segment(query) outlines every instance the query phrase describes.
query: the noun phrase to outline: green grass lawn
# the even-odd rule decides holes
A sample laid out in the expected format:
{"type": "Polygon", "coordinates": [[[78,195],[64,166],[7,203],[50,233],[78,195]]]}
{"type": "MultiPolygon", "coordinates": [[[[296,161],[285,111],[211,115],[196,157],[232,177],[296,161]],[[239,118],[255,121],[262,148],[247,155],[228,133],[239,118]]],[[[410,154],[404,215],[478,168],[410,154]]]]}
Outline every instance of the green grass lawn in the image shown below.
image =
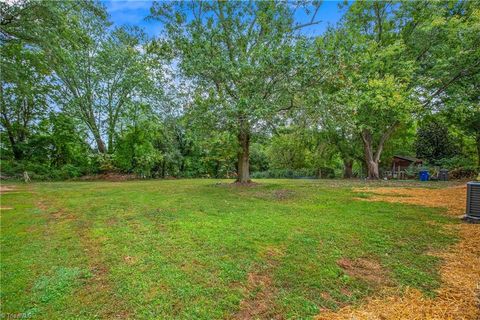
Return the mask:
{"type": "Polygon", "coordinates": [[[292,180],[261,180],[256,187],[232,187],[224,180],[170,180],[162,181],[37,183],[17,186],[17,191],[2,195],[2,206],[14,209],[1,211],[1,313],[23,313],[34,318],[49,319],[133,318],[138,319],[212,319],[235,318],[245,306],[255,307],[262,302],[268,306],[262,313],[262,317],[308,318],[319,313],[321,308],[337,308],[343,305],[357,303],[381,285],[416,287],[431,296],[439,285],[438,268],[440,261],[427,252],[452,244],[456,238],[442,226],[456,220],[442,215],[442,210],[401,204],[360,201],[348,181],[292,180]],[[379,283],[366,277],[354,276],[340,267],[338,260],[355,261],[360,258],[378,263],[382,269],[376,272],[384,281],[379,283]]]}

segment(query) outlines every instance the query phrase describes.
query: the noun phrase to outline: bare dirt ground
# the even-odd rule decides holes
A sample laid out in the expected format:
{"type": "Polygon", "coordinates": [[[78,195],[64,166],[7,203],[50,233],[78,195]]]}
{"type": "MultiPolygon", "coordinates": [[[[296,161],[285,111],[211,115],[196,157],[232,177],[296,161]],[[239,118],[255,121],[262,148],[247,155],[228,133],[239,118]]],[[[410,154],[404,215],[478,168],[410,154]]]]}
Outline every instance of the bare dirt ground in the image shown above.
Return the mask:
{"type": "MultiPolygon", "coordinates": [[[[440,270],[442,285],[438,290],[435,298],[425,297],[419,290],[408,288],[402,292],[388,288],[380,289],[377,294],[358,306],[349,306],[342,308],[336,312],[332,311],[323,312],[315,318],[319,320],[335,320],[339,319],[360,320],[385,320],[404,319],[415,320],[419,319],[458,320],[480,320],[480,225],[462,223],[448,226],[458,232],[461,241],[441,252],[431,253],[443,259],[443,263],[440,270]]],[[[359,198],[359,200],[370,201],[397,202],[434,207],[447,207],[447,214],[457,216],[464,214],[466,198],[466,186],[456,186],[442,189],[406,188],[363,188],[354,190],[358,192],[371,194],[370,198],[359,198]]]]}
{"type": "Polygon", "coordinates": [[[0,185],[0,194],[3,194],[7,192],[15,190],[12,186],[0,185]]]}
{"type": "Polygon", "coordinates": [[[336,262],[344,271],[348,275],[355,278],[360,278],[374,286],[387,286],[390,282],[388,273],[384,270],[379,262],[375,260],[364,258],[360,258],[353,260],[345,258],[342,258],[336,262]]]}

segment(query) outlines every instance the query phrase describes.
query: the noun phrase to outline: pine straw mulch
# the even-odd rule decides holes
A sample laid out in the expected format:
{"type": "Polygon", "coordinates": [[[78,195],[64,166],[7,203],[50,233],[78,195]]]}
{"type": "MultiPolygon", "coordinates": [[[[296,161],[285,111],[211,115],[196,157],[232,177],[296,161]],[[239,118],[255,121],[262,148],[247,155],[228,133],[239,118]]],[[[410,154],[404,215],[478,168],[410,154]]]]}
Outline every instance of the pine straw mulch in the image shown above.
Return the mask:
{"type": "MultiPolygon", "coordinates": [[[[480,235],[480,225],[463,223],[447,226],[458,231],[460,241],[443,252],[433,253],[444,260],[440,270],[442,285],[438,290],[435,298],[425,297],[419,290],[412,288],[408,288],[402,292],[398,289],[390,289],[386,288],[379,291],[377,295],[367,299],[364,303],[358,306],[348,306],[336,311],[326,311],[317,316],[316,320],[335,320],[339,319],[360,320],[371,320],[404,319],[415,320],[419,319],[440,320],[480,319],[480,247],[479,243],[480,235]]],[[[465,208],[466,186],[458,186],[442,189],[404,188],[369,188],[355,189],[356,192],[373,194],[368,198],[359,198],[360,200],[371,201],[396,202],[435,207],[446,207],[449,215],[459,216],[464,214],[465,208]]]]}

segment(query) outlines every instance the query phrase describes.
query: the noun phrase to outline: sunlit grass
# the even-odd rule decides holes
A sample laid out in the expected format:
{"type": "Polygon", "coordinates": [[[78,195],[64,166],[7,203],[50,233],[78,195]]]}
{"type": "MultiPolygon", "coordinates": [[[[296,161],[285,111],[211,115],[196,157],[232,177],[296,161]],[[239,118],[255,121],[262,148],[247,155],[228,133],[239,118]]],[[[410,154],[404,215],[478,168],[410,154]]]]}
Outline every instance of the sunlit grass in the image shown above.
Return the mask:
{"type": "Polygon", "coordinates": [[[359,277],[349,276],[337,263],[339,259],[367,258],[380,263],[390,286],[414,286],[431,295],[439,285],[437,270],[440,260],[426,253],[452,243],[454,237],[441,226],[453,220],[441,215],[441,210],[416,206],[355,200],[360,195],[353,192],[348,182],[305,180],[263,180],[255,187],[232,187],[214,180],[175,180],[171,181],[94,182],[43,183],[17,186],[17,192],[2,194],[2,205],[15,208],[1,212],[2,231],[1,284],[2,313],[27,313],[41,319],[68,318],[157,318],[208,319],[233,317],[241,308],[241,301],[258,298],[261,290],[269,290],[269,314],[301,318],[313,316],[322,308],[334,308],[355,302],[376,290],[379,285],[359,277]],[[259,274],[269,278],[269,288],[251,288],[248,282],[249,274],[259,274]]]}

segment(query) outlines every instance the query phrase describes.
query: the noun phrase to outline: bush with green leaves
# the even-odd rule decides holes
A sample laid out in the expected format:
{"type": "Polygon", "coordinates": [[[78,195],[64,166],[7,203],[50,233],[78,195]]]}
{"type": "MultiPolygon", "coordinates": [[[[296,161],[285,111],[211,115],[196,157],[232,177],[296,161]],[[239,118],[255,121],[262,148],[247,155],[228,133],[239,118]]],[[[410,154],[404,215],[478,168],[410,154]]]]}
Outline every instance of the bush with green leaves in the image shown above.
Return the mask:
{"type": "Polygon", "coordinates": [[[256,172],[252,173],[252,178],[258,179],[269,178],[286,178],[290,179],[307,178],[313,179],[320,178],[335,178],[335,170],[332,168],[326,167],[322,167],[318,169],[305,168],[293,170],[294,169],[272,169],[265,171],[256,172]]]}

